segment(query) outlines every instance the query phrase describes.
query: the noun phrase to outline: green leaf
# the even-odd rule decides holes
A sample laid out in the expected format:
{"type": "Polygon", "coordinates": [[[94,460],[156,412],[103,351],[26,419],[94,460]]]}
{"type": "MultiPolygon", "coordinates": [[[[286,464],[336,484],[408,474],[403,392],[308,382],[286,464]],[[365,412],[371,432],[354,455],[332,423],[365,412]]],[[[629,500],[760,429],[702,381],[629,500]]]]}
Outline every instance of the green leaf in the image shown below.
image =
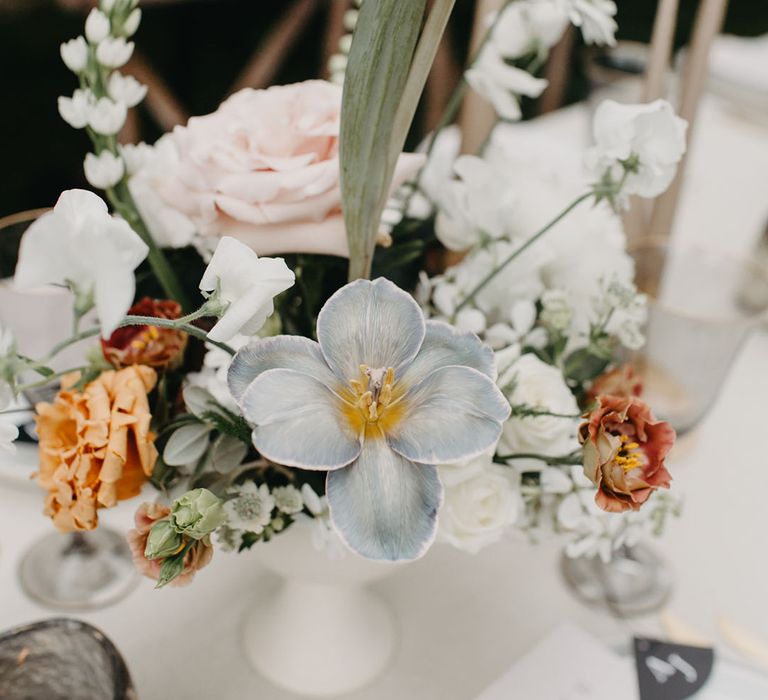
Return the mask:
{"type": "Polygon", "coordinates": [[[582,348],[571,353],[565,361],[564,366],[564,375],[569,379],[579,382],[584,382],[594,378],[601,374],[606,368],[610,361],[610,357],[607,358],[601,354],[596,354],[588,348],[582,348]]]}
{"type": "Polygon", "coordinates": [[[184,562],[189,546],[187,545],[181,553],[173,557],[164,560],[160,568],[159,577],[157,581],[156,588],[162,588],[182,573],[184,566],[184,562]]]}
{"type": "Polygon", "coordinates": [[[163,452],[163,459],[166,464],[172,466],[182,466],[198,461],[208,448],[210,427],[203,423],[195,423],[182,426],[170,436],[163,452]]]}
{"type": "MultiPolygon", "coordinates": [[[[340,146],[342,204],[350,251],[350,280],[369,276],[381,214],[386,202],[399,151],[392,158],[393,144],[405,141],[405,133],[395,133],[396,117],[407,82],[421,26],[426,0],[377,0],[363,3],[356,25],[347,66],[342,104],[340,146]]],[[[400,124],[397,132],[402,132],[404,124],[400,124]]]]}

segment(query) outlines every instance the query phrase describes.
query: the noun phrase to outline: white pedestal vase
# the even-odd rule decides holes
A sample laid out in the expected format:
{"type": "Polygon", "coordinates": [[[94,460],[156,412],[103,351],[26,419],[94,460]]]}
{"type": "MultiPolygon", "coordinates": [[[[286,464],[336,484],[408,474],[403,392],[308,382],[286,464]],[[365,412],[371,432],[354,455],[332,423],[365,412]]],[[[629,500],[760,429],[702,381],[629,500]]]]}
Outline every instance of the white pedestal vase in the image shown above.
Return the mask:
{"type": "Polygon", "coordinates": [[[388,665],[395,647],[395,623],[391,611],[366,585],[392,573],[398,568],[394,565],[369,561],[347,552],[340,558],[331,558],[312,544],[309,524],[298,522],[269,543],[256,545],[252,551],[264,566],[281,577],[280,585],[270,594],[258,596],[246,616],[243,631],[244,651],[253,667],[276,686],[309,697],[330,697],[360,689],[374,680],[388,665]]]}

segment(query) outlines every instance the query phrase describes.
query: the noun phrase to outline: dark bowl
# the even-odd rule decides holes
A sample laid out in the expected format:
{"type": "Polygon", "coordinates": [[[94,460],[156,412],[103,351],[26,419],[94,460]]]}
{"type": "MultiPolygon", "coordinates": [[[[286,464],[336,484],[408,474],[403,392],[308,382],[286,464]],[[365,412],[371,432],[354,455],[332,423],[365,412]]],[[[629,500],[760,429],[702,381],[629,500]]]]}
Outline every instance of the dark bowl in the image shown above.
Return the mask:
{"type": "Polygon", "coordinates": [[[129,672],[122,657],[112,642],[97,628],[78,620],[62,618],[46,620],[15,628],[0,635],[0,700],[136,700],[129,672]]]}

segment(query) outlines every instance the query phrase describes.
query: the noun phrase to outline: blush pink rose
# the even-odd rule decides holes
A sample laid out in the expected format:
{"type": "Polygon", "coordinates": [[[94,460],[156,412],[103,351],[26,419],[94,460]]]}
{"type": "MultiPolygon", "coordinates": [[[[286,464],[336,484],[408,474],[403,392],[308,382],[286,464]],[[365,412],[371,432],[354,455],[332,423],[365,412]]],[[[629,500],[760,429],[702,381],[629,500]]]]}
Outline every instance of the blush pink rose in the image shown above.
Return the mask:
{"type": "MultiPolygon", "coordinates": [[[[201,234],[209,236],[232,236],[247,244],[260,255],[296,252],[349,255],[341,208],[339,142],[341,87],[327,82],[314,80],[262,90],[245,89],[231,96],[212,114],[190,119],[186,126],[175,128],[170,137],[175,144],[179,158],[171,173],[154,179],[154,187],[166,203],[191,219],[201,234]]],[[[398,162],[393,188],[415,175],[424,159],[421,155],[403,154],[398,162]]]]}

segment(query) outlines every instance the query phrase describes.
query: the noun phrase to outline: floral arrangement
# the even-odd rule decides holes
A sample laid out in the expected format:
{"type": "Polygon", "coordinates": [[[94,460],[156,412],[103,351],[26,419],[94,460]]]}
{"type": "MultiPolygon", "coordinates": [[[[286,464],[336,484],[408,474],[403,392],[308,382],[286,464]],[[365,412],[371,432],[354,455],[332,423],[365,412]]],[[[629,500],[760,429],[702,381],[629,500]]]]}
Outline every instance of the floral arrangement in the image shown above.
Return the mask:
{"type": "MultiPolygon", "coordinates": [[[[632,284],[633,269],[617,212],[631,195],[654,197],[668,187],[685,147],[685,124],[664,101],[641,105],[602,104],[594,117],[594,144],[578,177],[565,183],[502,152],[491,139],[479,155],[458,155],[457,133],[449,125],[467,85],[492,102],[501,120],[518,120],[521,98],[539,95],[547,83],[536,74],[570,22],[579,27],[587,43],[611,43],[616,28],[611,0],[514,0],[489,19],[486,39],[469,65],[444,120],[418,154],[400,154],[429,68],[453,3],[386,0],[362,3],[344,19],[349,30],[331,64],[334,82],[315,81],[236,93],[212,115],[193,118],[152,145],[119,145],[116,134],[147,88],[118,70],[129,60],[142,15],[136,0],[102,0],[87,18],[84,35],[62,45],[61,56],[80,84],[71,97],[59,98],[59,113],[74,128],[86,130],[93,147],[83,163],[87,180],[107,198],[80,189],[64,192],[54,208],[30,226],[22,239],[14,281],[19,289],[61,284],[73,292],[73,333],[40,359],[20,356],[9,328],[2,332],[2,395],[6,403],[25,389],[60,382],[54,400],[36,406],[45,512],[62,532],[97,528],[99,510],[137,496],[150,481],[158,497],[139,506],[129,540],[138,569],[161,585],[186,583],[211,560],[214,546],[241,551],[274,538],[301,519],[312,524],[315,543],[338,555],[347,550],[375,560],[398,561],[420,558],[436,539],[472,552],[514,530],[536,538],[566,532],[569,554],[603,555],[661,524],[677,503],[664,492],[672,479],[664,464],[675,434],[642,400],[640,384],[620,353],[641,346],[645,301],[632,284]],[[95,340],[86,364],[58,374],[49,365],[60,351],[88,337],[95,340]],[[461,253],[450,267],[435,265],[444,249],[461,253]]],[[[15,428],[2,427],[4,445],[15,439],[15,428]]]]}

